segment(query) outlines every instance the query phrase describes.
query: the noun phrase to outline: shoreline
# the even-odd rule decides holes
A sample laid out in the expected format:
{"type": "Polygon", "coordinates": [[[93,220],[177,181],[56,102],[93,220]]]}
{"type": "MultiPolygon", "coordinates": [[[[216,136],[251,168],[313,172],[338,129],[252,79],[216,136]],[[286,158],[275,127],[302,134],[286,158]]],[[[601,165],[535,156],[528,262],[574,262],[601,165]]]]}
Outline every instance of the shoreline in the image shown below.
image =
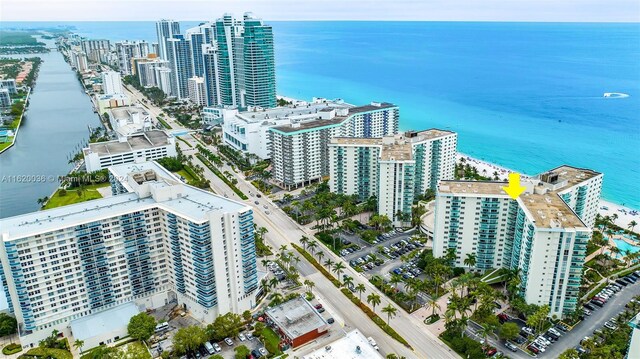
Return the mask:
{"type": "MultiPolygon", "coordinates": [[[[640,223],[640,214],[632,215],[628,212],[635,210],[633,208],[627,207],[607,200],[602,197],[600,197],[598,212],[602,216],[611,216],[615,214],[619,217],[615,220],[615,224],[623,228],[628,229],[629,223],[633,220],[640,223]]],[[[518,172],[508,168],[475,158],[460,152],[458,152],[456,157],[458,163],[462,157],[471,165],[476,167],[481,175],[484,170],[487,170],[487,176],[492,175],[494,171],[497,171],[501,180],[507,181],[507,176],[509,172],[518,172]]],[[[521,174],[522,178],[529,178],[532,176],[525,174],[521,174]]]]}

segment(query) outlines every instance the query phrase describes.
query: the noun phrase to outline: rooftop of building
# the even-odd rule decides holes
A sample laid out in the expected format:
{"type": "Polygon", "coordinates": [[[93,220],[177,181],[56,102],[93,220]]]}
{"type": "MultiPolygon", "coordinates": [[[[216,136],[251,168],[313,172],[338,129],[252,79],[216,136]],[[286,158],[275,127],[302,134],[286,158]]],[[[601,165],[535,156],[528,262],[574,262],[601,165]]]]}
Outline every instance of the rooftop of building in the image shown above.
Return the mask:
{"type": "Polygon", "coordinates": [[[246,111],[238,112],[236,117],[248,123],[261,122],[267,120],[306,118],[315,117],[318,112],[322,112],[329,109],[354,107],[339,99],[332,100],[321,99],[310,102],[300,101],[290,105],[264,109],[265,108],[253,108],[246,111]]]}
{"type": "MultiPolygon", "coordinates": [[[[384,102],[378,103],[375,102],[370,104],[361,106],[340,107],[335,109],[339,110],[342,109],[346,109],[346,113],[342,114],[338,113],[333,117],[329,119],[320,119],[320,115],[316,118],[312,118],[274,127],[271,129],[283,133],[292,133],[317,128],[328,127],[340,124],[348,118],[354,115],[361,113],[392,108],[397,106],[393,104],[384,102]]],[[[324,111],[318,110],[318,112],[326,112],[332,110],[331,106],[327,106],[324,111]]]]}
{"type": "Polygon", "coordinates": [[[115,107],[108,110],[111,114],[116,120],[126,120],[130,119],[133,114],[139,114],[144,116],[148,116],[149,114],[145,109],[140,106],[123,106],[119,107],[115,107]]]}
{"type": "MultiPolygon", "coordinates": [[[[533,183],[521,183],[529,190],[519,196],[517,200],[528,212],[538,228],[581,228],[586,227],[580,219],[575,213],[562,199],[555,191],[543,191],[539,193],[535,188],[529,188],[533,183]]],[[[495,195],[504,198],[509,198],[508,194],[504,191],[502,187],[507,186],[508,182],[488,181],[460,181],[444,180],[439,183],[438,192],[441,193],[468,196],[481,195],[495,195]]]]}
{"type": "Polygon", "coordinates": [[[131,302],[94,314],[82,317],[71,321],[70,325],[74,338],[78,340],[84,340],[112,332],[122,328],[126,328],[129,322],[129,319],[140,312],[134,302],[131,302]]]}
{"type": "Polygon", "coordinates": [[[382,143],[382,149],[380,153],[380,160],[385,161],[409,161],[413,159],[413,149],[411,143],[405,140],[401,140],[393,143],[382,143]]]}
{"type": "Polygon", "coordinates": [[[323,347],[303,356],[303,359],[380,359],[384,357],[370,345],[367,339],[360,331],[356,329],[346,334],[345,337],[339,339],[323,347]]]}
{"type": "MultiPolygon", "coordinates": [[[[0,219],[0,233],[3,241],[8,241],[109,218],[136,211],[154,208],[159,208],[177,214],[194,222],[201,223],[208,220],[208,212],[233,212],[248,209],[246,205],[182,183],[178,183],[173,179],[163,177],[163,170],[157,169],[156,165],[145,165],[139,168],[153,169],[157,175],[155,179],[143,182],[149,186],[136,192],[127,193],[46,210],[0,219]],[[158,200],[147,192],[163,193],[166,198],[158,200]]],[[[125,173],[124,169],[131,164],[115,166],[115,173],[125,173]]]]}
{"type": "Polygon", "coordinates": [[[571,208],[568,206],[556,192],[547,192],[546,194],[524,193],[518,197],[518,201],[527,209],[532,218],[535,223],[536,227],[543,228],[585,228],[587,227],[571,208]]]}
{"type": "Polygon", "coordinates": [[[538,175],[541,181],[552,184],[556,184],[562,186],[557,190],[559,190],[574,186],[588,180],[603,174],[589,169],[578,168],[567,165],[563,165],[538,175]],[[566,181],[566,184],[562,183],[566,181]]]}
{"type": "Polygon", "coordinates": [[[124,99],[128,98],[125,94],[119,93],[117,94],[106,94],[96,95],[98,96],[98,100],[120,99],[124,99]]]}
{"type": "Polygon", "coordinates": [[[310,332],[319,329],[324,329],[329,325],[324,319],[310,303],[301,296],[266,310],[266,314],[289,338],[293,339],[310,332]]]}
{"type": "Polygon", "coordinates": [[[164,146],[169,145],[171,136],[164,131],[160,130],[153,130],[135,134],[126,138],[126,141],[115,140],[103,142],[91,143],[87,146],[89,147],[83,149],[84,154],[96,153],[101,156],[119,154],[139,150],[164,146]]]}
{"type": "Polygon", "coordinates": [[[431,128],[433,129],[429,129],[420,131],[406,131],[403,135],[408,138],[413,142],[418,142],[430,139],[434,139],[451,135],[455,134],[455,132],[446,130],[431,128]]]}
{"type": "Polygon", "coordinates": [[[492,181],[475,181],[453,180],[442,180],[439,185],[438,190],[439,193],[472,195],[475,194],[498,195],[508,196],[506,192],[502,189],[503,186],[507,186],[508,182],[492,181]]]}

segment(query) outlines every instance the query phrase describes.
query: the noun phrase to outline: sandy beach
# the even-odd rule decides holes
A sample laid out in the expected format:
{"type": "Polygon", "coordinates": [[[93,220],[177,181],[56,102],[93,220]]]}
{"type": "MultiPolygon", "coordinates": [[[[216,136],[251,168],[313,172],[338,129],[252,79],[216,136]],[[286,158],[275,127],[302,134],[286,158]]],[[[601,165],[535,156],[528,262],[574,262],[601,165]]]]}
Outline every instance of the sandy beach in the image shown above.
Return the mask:
{"type": "MultiPolygon", "coordinates": [[[[615,222],[620,227],[627,229],[631,221],[634,220],[639,223],[635,228],[636,232],[640,229],[640,214],[633,215],[630,213],[633,209],[607,201],[601,198],[599,208],[599,213],[603,216],[611,216],[616,213],[618,217],[615,222]]],[[[458,153],[457,159],[459,163],[461,158],[465,158],[465,161],[472,166],[475,166],[480,174],[488,177],[492,177],[494,172],[498,172],[499,180],[507,181],[509,171],[510,172],[514,172],[513,170],[484,161],[472,157],[462,153],[458,153]]],[[[525,174],[520,174],[523,179],[531,177],[525,174]]]]}

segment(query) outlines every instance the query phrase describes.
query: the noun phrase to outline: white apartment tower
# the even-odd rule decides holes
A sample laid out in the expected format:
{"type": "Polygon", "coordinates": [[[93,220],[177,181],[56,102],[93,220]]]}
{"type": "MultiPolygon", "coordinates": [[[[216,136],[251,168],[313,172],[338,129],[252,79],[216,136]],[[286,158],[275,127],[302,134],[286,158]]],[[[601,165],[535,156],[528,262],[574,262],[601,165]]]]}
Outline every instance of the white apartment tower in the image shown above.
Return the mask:
{"type": "Polygon", "coordinates": [[[73,205],[6,218],[0,220],[2,279],[11,310],[18,320],[20,340],[24,347],[35,345],[55,329],[68,336],[71,322],[127,303],[134,303],[142,311],[159,307],[172,302],[186,307],[195,318],[204,322],[211,322],[218,316],[229,312],[240,313],[255,306],[255,297],[258,287],[251,207],[184,184],[173,175],[154,162],[116,166],[109,169],[114,196],[73,205]]]}
{"type": "Polygon", "coordinates": [[[269,128],[270,154],[273,167],[273,179],[283,187],[287,188],[296,187],[330,175],[330,159],[328,146],[332,137],[361,137],[365,138],[380,137],[396,134],[398,130],[399,108],[394,104],[374,102],[368,105],[344,108],[325,107],[311,113],[314,118],[296,121],[283,125],[269,128]]]}
{"type": "Polygon", "coordinates": [[[597,201],[589,201],[588,195],[578,202],[591,205],[583,207],[582,218],[574,209],[576,205],[565,200],[573,187],[578,193],[580,187],[588,186],[583,192],[599,196],[602,174],[590,170],[563,166],[546,173],[558,174],[551,180],[555,183],[565,182],[553,189],[546,183],[535,178],[523,183],[527,190],[514,201],[503,190],[504,182],[476,181],[442,181],[439,186],[436,199],[433,250],[434,256],[445,256],[450,249],[456,253],[455,266],[463,266],[468,254],[476,256],[476,265],[471,269],[486,270],[497,268],[519,269],[521,282],[520,293],[528,303],[551,306],[551,315],[563,316],[576,309],[587,243],[591,237],[591,227],[585,223],[593,209],[597,209],[597,201]]]}
{"type": "Polygon", "coordinates": [[[119,72],[114,71],[106,71],[102,73],[102,77],[103,91],[105,95],[109,95],[122,94],[124,93],[121,81],[121,77],[119,72]]]}
{"type": "Polygon", "coordinates": [[[201,106],[206,106],[206,95],[204,79],[200,77],[195,76],[188,79],[188,96],[192,103],[201,106]]]}
{"type": "Polygon", "coordinates": [[[438,181],[454,178],[456,156],[457,134],[449,131],[434,129],[422,131],[409,131],[398,135],[379,138],[333,138],[329,144],[330,172],[329,186],[333,192],[350,195],[357,195],[359,200],[363,201],[374,195],[378,201],[378,213],[386,216],[399,226],[408,221],[411,213],[411,206],[418,196],[423,194],[429,189],[436,190],[438,181]]]}

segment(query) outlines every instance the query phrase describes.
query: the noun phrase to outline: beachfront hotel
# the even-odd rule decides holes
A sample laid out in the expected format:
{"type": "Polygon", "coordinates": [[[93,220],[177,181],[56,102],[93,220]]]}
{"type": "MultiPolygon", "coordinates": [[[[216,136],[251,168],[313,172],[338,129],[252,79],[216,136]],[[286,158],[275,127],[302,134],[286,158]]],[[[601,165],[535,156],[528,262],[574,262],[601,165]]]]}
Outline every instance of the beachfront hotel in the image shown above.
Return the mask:
{"type": "Polygon", "coordinates": [[[354,106],[345,103],[342,99],[329,100],[322,98],[313,98],[312,102],[296,101],[290,105],[272,108],[249,108],[243,112],[236,109],[220,109],[222,120],[222,139],[225,144],[244,153],[252,154],[261,159],[269,159],[271,154],[269,128],[302,121],[318,119],[323,114],[323,110],[329,108],[343,108],[347,109],[354,106]]]}
{"type": "Polygon", "coordinates": [[[399,112],[398,106],[390,103],[373,102],[367,105],[354,107],[337,107],[327,106],[320,109],[314,115],[312,119],[304,119],[287,124],[268,128],[269,144],[273,181],[282,187],[289,189],[304,185],[313,181],[322,179],[330,175],[330,158],[328,146],[332,138],[339,137],[353,137],[372,138],[393,135],[398,132],[399,112]]]}
{"type": "Polygon", "coordinates": [[[379,138],[332,138],[329,144],[330,174],[329,186],[332,192],[350,195],[357,195],[360,201],[364,201],[374,195],[378,201],[378,213],[391,219],[396,226],[400,226],[409,220],[413,203],[419,195],[424,194],[429,188],[436,192],[438,181],[454,178],[456,156],[457,134],[446,130],[431,129],[423,131],[409,131],[401,134],[379,138]]]}
{"type": "Polygon", "coordinates": [[[449,249],[455,249],[457,266],[463,267],[468,254],[476,255],[476,263],[472,270],[488,270],[498,268],[520,269],[520,293],[527,302],[540,305],[548,304],[551,309],[550,315],[564,315],[576,310],[587,243],[591,237],[590,215],[597,210],[598,202],[590,199],[592,195],[599,199],[602,178],[602,174],[586,169],[562,166],[523,182],[526,191],[514,201],[501,187],[508,185],[503,182],[481,181],[441,181],[437,190],[433,236],[433,254],[438,257],[446,255],[449,249]]]}
{"type": "Polygon", "coordinates": [[[0,219],[2,279],[11,312],[17,317],[21,342],[25,347],[35,345],[55,329],[68,336],[73,327],[87,327],[87,320],[95,319],[94,328],[103,326],[101,313],[134,303],[138,312],[172,303],[184,306],[196,320],[211,322],[219,315],[229,312],[240,313],[253,307],[258,287],[251,207],[184,184],[154,161],[110,167],[109,172],[114,196],[53,209],[0,219]]]}

